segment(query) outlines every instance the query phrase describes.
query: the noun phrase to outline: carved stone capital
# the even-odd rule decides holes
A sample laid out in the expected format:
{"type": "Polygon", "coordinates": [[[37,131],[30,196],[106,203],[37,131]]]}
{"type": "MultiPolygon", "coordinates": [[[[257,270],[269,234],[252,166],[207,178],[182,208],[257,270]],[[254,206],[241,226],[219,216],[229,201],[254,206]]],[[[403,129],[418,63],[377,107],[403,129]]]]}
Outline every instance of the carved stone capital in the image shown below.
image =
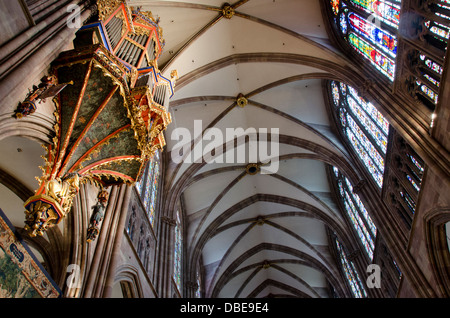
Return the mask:
{"type": "Polygon", "coordinates": [[[162,222],[170,226],[176,226],[176,220],[165,216],[162,216],[161,219],[162,222]]]}

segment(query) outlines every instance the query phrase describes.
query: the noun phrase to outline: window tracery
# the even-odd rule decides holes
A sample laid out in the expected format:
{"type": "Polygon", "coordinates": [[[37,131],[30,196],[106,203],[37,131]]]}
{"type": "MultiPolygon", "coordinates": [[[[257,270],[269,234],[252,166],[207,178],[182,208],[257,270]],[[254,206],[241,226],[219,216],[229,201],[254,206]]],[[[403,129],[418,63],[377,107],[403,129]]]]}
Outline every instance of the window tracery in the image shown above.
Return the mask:
{"type": "Polygon", "coordinates": [[[368,296],[353,262],[348,259],[345,252],[343,245],[342,245],[337,238],[335,241],[341,264],[345,275],[348,281],[352,291],[355,298],[364,298],[368,296]]]}
{"type": "Polygon", "coordinates": [[[331,0],[330,4],[335,17],[335,25],[343,38],[355,52],[359,54],[382,74],[387,77],[390,81],[394,81],[396,64],[395,61],[397,53],[397,31],[400,21],[400,10],[401,0],[331,0]]]}
{"type": "Polygon", "coordinates": [[[341,128],[348,141],[378,186],[381,188],[383,183],[383,176],[385,164],[385,156],[387,151],[388,143],[389,124],[385,117],[379,112],[373,104],[362,98],[354,88],[348,85],[331,81],[330,88],[333,100],[341,128]]]}
{"type": "Polygon", "coordinates": [[[375,240],[377,233],[377,229],[368,212],[358,194],[354,193],[354,188],[349,180],[335,167],[332,168],[338,185],[340,197],[345,208],[347,215],[363,246],[366,253],[371,261],[373,258],[375,247],[375,240]]]}

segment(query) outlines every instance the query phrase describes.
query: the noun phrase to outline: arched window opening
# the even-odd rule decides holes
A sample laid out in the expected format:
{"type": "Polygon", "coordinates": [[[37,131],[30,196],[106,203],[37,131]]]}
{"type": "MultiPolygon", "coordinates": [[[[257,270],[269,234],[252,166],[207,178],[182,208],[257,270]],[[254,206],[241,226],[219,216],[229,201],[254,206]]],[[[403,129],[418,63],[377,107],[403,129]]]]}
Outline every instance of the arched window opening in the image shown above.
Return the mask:
{"type": "Polygon", "coordinates": [[[391,81],[393,81],[395,76],[395,61],[397,53],[397,32],[400,21],[400,12],[401,0],[331,0],[330,3],[332,11],[335,15],[334,24],[344,41],[348,43],[350,47],[372,65],[377,70],[391,81]]]}
{"type": "Polygon", "coordinates": [[[352,291],[355,298],[366,298],[367,294],[365,289],[360,278],[356,269],[352,261],[348,260],[343,245],[336,238],[336,245],[343,271],[352,291]]]}
{"type": "Polygon", "coordinates": [[[408,55],[408,63],[410,66],[409,70],[412,74],[407,82],[407,88],[411,96],[420,101],[430,110],[434,110],[436,105],[438,102],[438,96],[443,69],[440,63],[422,51],[416,50],[412,50],[408,55]]]}
{"type": "Polygon", "coordinates": [[[158,149],[152,158],[149,162],[146,168],[140,181],[136,184],[136,188],[139,194],[144,207],[151,224],[154,226],[155,217],[156,211],[156,206],[158,194],[158,190],[160,174],[160,153],[158,149]]]}
{"type": "Polygon", "coordinates": [[[450,253],[450,221],[448,222],[447,222],[445,226],[445,230],[447,242],[447,247],[450,253]]]}
{"type": "Polygon", "coordinates": [[[372,260],[373,258],[375,246],[375,240],[377,232],[377,229],[360,197],[355,193],[352,185],[348,179],[335,167],[332,168],[338,185],[340,197],[344,206],[346,214],[359,238],[369,259],[372,260]]]}
{"type": "Polygon", "coordinates": [[[176,217],[175,235],[174,254],[174,272],[173,277],[177,287],[180,293],[181,293],[182,281],[182,225],[179,213],[177,210],[176,217]]]}
{"type": "Polygon", "coordinates": [[[197,288],[195,292],[195,297],[197,298],[201,298],[201,279],[200,270],[197,270],[196,276],[196,280],[197,288]]]}
{"type": "Polygon", "coordinates": [[[405,83],[406,90],[413,98],[418,100],[424,104],[429,110],[434,111],[439,99],[438,97],[443,65],[450,35],[450,4],[448,0],[423,1],[417,0],[412,0],[410,4],[411,9],[408,13],[408,17],[404,23],[405,31],[403,32],[409,41],[403,41],[403,51],[408,53],[406,55],[407,68],[400,71],[405,74],[399,77],[400,81],[405,83]]]}
{"type": "Polygon", "coordinates": [[[377,185],[381,188],[383,184],[383,177],[385,165],[385,159],[388,143],[389,123],[376,108],[373,104],[362,98],[354,88],[343,83],[331,81],[330,88],[338,121],[344,135],[370,174],[377,185]]]}
{"type": "Polygon", "coordinates": [[[385,182],[383,186],[383,200],[393,215],[398,219],[398,223],[404,228],[405,234],[410,231],[417,203],[419,198],[419,194],[425,169],[425,165],[423,160],[401,136],[397,132],[393,131],[391,140],[389,157],[386,161],[387,169],[385,175],[385,182]]]}

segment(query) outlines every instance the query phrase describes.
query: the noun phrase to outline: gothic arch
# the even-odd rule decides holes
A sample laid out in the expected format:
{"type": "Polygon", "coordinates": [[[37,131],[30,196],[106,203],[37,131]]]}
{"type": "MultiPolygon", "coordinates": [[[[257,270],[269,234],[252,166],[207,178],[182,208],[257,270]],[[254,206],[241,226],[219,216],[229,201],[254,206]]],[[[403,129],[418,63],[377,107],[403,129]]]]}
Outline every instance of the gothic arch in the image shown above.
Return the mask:
{"type": "Polygon", "coordinates": [[[450,297],[450,253],[446,236],[445,224],[450,221],[450,207],[440,207],[432,209],[424,215],[424,227],[425,239],[428,252],[428,256],[431,264],[432,270],[437,279],[437,283],[443,297],[450,297]]]}
{"type": "Polygon", "coordinates": [[[54,118],[50,118],[44,114],[37,112],[33,114],[19,119],[14,118],[9,112],[0,116],[0,140],[13,136],[19,136],[29,138],[45,144],[49,143],[54,134],[53,126],[55,122],[54,118]]]}
{"type": "Polygon", "coordinates": [[[130,265],[123,265],[118,267],[114,278],[114,285],[118,283],[125,284],[130,294],[129,294],[127,298],[143,298],[143,293],[138,271],[134,266],[130,265]]]}

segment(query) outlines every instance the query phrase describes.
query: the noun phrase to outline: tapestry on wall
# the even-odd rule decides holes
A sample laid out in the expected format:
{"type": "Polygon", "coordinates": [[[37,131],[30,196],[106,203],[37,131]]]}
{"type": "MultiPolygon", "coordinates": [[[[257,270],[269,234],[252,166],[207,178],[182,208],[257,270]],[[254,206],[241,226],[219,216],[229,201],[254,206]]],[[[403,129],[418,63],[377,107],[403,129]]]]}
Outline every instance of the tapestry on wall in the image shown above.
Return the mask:
{"type": "Polygon", "coordinates": [[[61,291],[57,285],[51,278],[36,258],[23,240],[16,233],[15,229],[1,209],[0,210],[0,298],[56,298],[61,297],[61,291]]]}

